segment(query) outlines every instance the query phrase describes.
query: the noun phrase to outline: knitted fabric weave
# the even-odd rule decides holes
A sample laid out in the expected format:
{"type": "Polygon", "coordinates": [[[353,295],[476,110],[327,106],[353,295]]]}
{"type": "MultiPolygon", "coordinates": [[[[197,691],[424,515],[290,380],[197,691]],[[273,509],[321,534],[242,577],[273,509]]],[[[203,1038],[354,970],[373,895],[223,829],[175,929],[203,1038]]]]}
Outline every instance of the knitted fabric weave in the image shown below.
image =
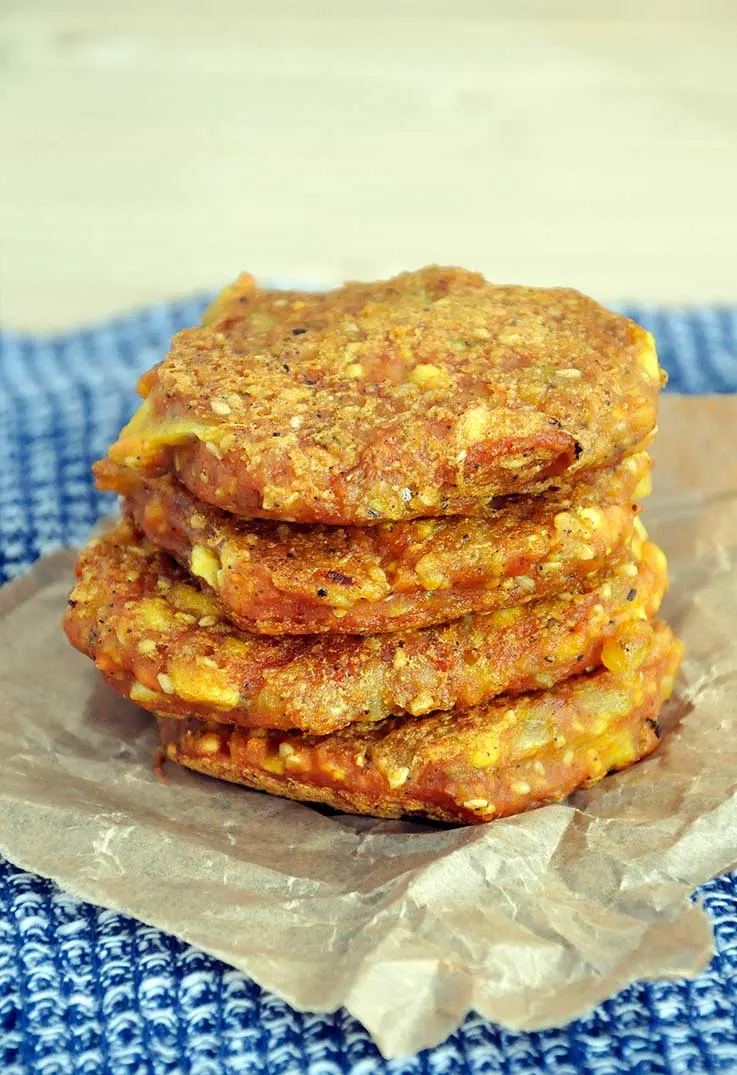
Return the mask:
{"type": "MultiPolygon", "coordinates": [[[[79,902],[49,883],[0,860],[0,1075],[235,1075],[239,1073],[274,1075],[572,1075],[737,1072],[737,873],[715,880],[699,891],[716,930],[717,956],[697,981],[636,984],[566,1028],[536,1033],[509,1032],[473,1014],[445,1044],[406,1060],[383,1061],[364,1029],[343,1012],[331,1015],[300,1014],[224,964],[165,934],[123,916],[79,902]]],[[[162,354],[173,331],[197,321],[206,300],[201,298],[157,307],[83,330],[42,337],[0,332],[0,581],[16,575],[49,550],[82,542],[97,518],[113,507],[113,498],[94,492],[89,470],[135,408],[135,377],[162,354]]],[[[655,333],[662,363],[670,374],[669,390],[691,393],[737,392],[737,307],[666,311],[640,306],[625,311],[655,333]]]]}

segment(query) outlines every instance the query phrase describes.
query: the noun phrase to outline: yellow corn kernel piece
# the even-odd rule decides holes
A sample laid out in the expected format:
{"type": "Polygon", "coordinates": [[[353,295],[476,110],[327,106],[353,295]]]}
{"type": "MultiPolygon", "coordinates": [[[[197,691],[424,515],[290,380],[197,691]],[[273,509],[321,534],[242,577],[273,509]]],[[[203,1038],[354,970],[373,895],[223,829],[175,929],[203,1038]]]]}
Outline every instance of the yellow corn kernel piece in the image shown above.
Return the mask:
{"type": "Polygon", "coordinates": [[[175,688],[171,679],[170,676],[165,673],[159,673],[157,676],[158,683],[165,694],[172,695],[175,693],[175,688]]]}
{"type": "Polygon", "coordinates": [[[437,526],[433,520],[421,520],[415,524],[415,532],[418,539],[422,541],[426,540],[436,532],[437,526]]]}
{"type": "Polygon", "coordinates": [[[134,416],[121,432],[119,439],[110,447],[108,455],[111,460],[136,469],[144,468],[158,461],[164,450],[197,439],[205,441],[219,438],[226,430],[218,430],[203,421],[189,418],[161,419],[154,415],[152,401],[150,397],[143,402],[134,416]]]}
{"type": "Polygon", "coordinates": [[[461,444],[473,444],[481,440],[489,428],[491,417],[489,408],[482,403],[466,411],[458,423],[458,438],[461,444]]]}
{"type": "Polygon", "coordinates": [[[389,788],[396,789],[404,785],[408,779],[410,771],[408,767],[399,766],[401,767],[391,767],[383,768],[383,774],[387,781],[389,788]]]}
{"type": "Polygon", "coordinates": [[[490,625],[496,628],[507,628],[512,626],[520,620],[525,613],[523,609],[518,606],[514,606],[500,610],[490,614],[488,621],[490,625]]]}
{"type": "Polygon", "coordinates": [[[649,654],[652,642],[652,630],[647,622],[637,619],[625,623],[619,626],[612,636],[605,641],[602,651],[602,663],[611,671],[618,675],[631,675],[641,666],[649,654]]]}
{"type": "Polygon", "coordinates": [[[595,507],[589,506],[579,508],[577,512],[578,516],[587,522],[595,529],[599,528],[603,521],[604,516],[601,510],[595,507]]]}
{"type": "Polygon", "coordinates": [[[442,569],[439,560],[430,554],[427,554],[417,562],[415,569],[418,578],[423,588],[428,591],[433,591],[448,586],[448,579],[446,574],[442,569]]]}
{"type": "Polygon", "coordinates": [[[638,357],[640,364],[648,377],[655,381],[660,382],[660,371],[654,338],[650,333],[646,333],[646,343],[642,351],[638,357]]]}
{"type": "Polygon", "coordinates": [[[220,610],[217,603],[209,593],[204,592],[191,584],[183,582],[176,582],[167,593],[167,602],[176,608],[178,612],[187,614],[198,620],[203,617],[212,617],[219,618],[220,610]]]}
{"type": "Polygon", "coordinates": [[[635,487],[632,494],[632,499],[638,501],[647,497],[652,493],[652,474],[649,470],[639,481],[635,487]]]}
{"type": "Polygon", "coordinates": [[[168,679],[172,687],[171,693],[175,693],[184,701],[215,706],[221,709],[233,709],[238,703],[241,697],[238,688],[233,686],[231,678],[226,670],[219,668],[210,668],[200,663],[196,663],[186,660],[169,662],[168,671],[168,679]]]}
{"type": "Polygon", "coordinates": [[[155,634],[170,631],[178,625],[174,617],[174,612],[167,602],[161,598],[155,597],[146,597],[139,604],[137,609],[139,622],[143,629],[155,634]]]}
{"type": "Polygon", "coordinates": [[[450,382],[450,378],[446,370],[436,365],[428,363],[420,363],[410,372],[410,380],[415,384],[424,389],[438,389],[447,387],[450,382]]]}
{"type": "Polygon", "coordinates": [[[197,745],[197,750],[200,755],[213,755],[219,752],[221,748],[221,739],[216,733],[207,733],[199,738],[197,745]]]}
{"type": "Polygon", "coordinates": [[[644,543],[648,538],[647,530],[646,529],[640,518],[634,519],[633,529],[634,533],[640,541],[644,543]]]}
{"type": "Polygon", "coordinates": [[[602,758],[602,770],[598,775],[603,776],[605,771],[615,768],[624,768],[632,762],[636,755],[636,747],[631,732],[624,730],[617,730],[609,733],[605,736],[600,747],[602,758]]]}
{"type": "Polygon", "coordinates": [[[161,696],[158,692],[153,691],[141,683],[134,680],[131,685],[129,691],[129,697],[131,701],[141,704],[149,703],[155,701],[161,701],[161,696]]]}
{"type": "Polygon", "coordinates": [[[417,498],[421,504],[426,507],[432,507],[438,504],[440,499],[439,493],[435,490],[429,489],[422,489],[417,493],[417,498]]]}
{"type": "Polygon", "coordinates": [[[519,575],[514,577],[514,581],[517,587],[525,592],[532,592],[535,588],[535,582],[530,576],[524,575],[519,575]]]}
{"type": "Polygon", "coordinates": [[[435,705],[435,699],[431,692],[427,690],[422,690],[414,697],[408,705],[408,712],[414,715],[420,715],[431,711],[435,705]]]}
{"type": "Polygon", "coordinates": [[[337,763],[331,760],[328,760],[322,763],[321,768],[330,776],[335,780],[339,782],[345,780],[347,775],[344,769],[340,767],[337,763]]]}
{"type": "Polygon", "coordinates": [[[480,739],[478,744],[472,751],[469,759],[471,764],[474,768],[481,769],[489,768],[498,763],[501,751],[499,741],[494,738],[490,738],[485,741],[480,739]]]}
{"type": "Polygon", "coordinates": [[[244,298],[256,292],[257,286],[255,279],[249,273],[241,273],[233,284],[227,286],[219,293],[205,311],[201,323],[206,326],[221,320],[226,315],[231,303],[235,302],[240,298],[244,298]]]}
{"type": "Polygon", "coordinates": [[[392,659],[392,665],[395,670],[400,670],[408,664],[408,658],[403,648],[398,648],[395,652],[392,659]]]}
{"type": "Polygon", "coordinates": [[[660,695],[663,700],[666,701],[670,698],[675,684],[675,675],[665,675],[661,681],[660,686],[660,695]]]}
{"type": "Polygon", "coordinates": [[[195,545],[190,556],[190,568],[193,574],[204,579],[211,587],[217,588],[218,572],[221,566],[219,559],[213,550],[203,545],[195,545]]]}
{"type": "Polygon", "coordinates": [[[485,816],[491,816],[495,811],[496,807],[486,799],[482,798],[473,798],[463,801],[462,806],[467,809],[485,816]]]}
{"type": "Polygon", "coordinates": [[[646,542],[643,547],[642,557],[658,576],[667,579],[667,572],[668,566],[666,556],[658,546],[651,542],[646,542]]]}

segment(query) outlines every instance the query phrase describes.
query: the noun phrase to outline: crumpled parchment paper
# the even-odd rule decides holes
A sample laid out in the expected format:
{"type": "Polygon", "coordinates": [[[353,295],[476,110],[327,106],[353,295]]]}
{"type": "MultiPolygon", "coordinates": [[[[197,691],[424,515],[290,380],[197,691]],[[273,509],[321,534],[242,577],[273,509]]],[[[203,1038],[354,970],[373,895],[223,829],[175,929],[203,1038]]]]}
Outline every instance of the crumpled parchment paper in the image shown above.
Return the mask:
{"type": "Polygon", "coordinates": [[[713,936],[705,914],[688,896],[701,883],[737,862],[737,399],[665,397],[653,494],[643,520],[670,557],[672,588],[663,612],[687,643],[687,654],[674,698],[665,710],[666,737],[655,756],[562,804],[472,828],[442,828],[337,815],[224,784],[169,766],[166,786],[152,772],[155,732],[149,716],[116,696],[102,683],[90,662],[70,648],[58,627],[71,580],[73,553],[57,553],[0,592],[0,852],[20,866],[52,878],[76,895],[163,928],[225,960],[301,1009],[327,1011],[343,1005],[367,1027],[386,1056],[405,1055],[445,1039],[471,1008],[511,1028],[533,1029],[567,1022],[638,977],[695,976],[711,957],[713,936]]]}

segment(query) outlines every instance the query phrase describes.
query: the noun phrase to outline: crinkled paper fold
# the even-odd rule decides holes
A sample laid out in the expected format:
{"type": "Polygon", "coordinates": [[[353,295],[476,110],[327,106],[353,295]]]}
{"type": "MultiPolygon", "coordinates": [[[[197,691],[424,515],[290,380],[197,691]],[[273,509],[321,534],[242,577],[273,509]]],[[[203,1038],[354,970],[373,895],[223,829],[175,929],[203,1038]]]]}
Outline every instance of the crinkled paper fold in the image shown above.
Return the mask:
{"type": "Polygon", "coordinates": [[[367,1027],[386,1056],[405,1055],[445,1039],[471,1008],[511,1028],[534,1029],[567,1022],[634,979],[696,975],[711,957],[713,936],[704,911],[688,898],[696,886],[737,862],[737,398],[664,398],[653,494],[643,520],[670,557],[672,586],[663,612],[686,642],[687,654],[676,692],[665,713],[666,736],[658,752],[644,763],[558,805],[472,828],[444,828],[341,816],[216,782],[170,766],[166,785],[153,774],[154,729],[150,717],[106,689],[89,661],[72,650],[58,627],[72,575],[72,553],[55,554],[0,592],[0,851],[13,863],[49,877],[84,899],[121,911],[178,935],[240,969],[299,1008],[326,1012],[343,1005],[367,1027]]]}

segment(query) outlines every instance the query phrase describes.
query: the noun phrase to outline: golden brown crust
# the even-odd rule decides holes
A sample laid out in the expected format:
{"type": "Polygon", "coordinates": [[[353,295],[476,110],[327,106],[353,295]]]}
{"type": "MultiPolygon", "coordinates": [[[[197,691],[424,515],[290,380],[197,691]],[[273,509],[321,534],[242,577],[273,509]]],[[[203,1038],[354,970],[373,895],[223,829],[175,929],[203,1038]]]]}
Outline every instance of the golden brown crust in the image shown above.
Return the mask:
{"type": "Polygon", "coordinates": [[[571,679],[549,691],[497,699],[485,705],[417,719],[394,717],[373,725],[354,725],[325,737],[245,729],[197,721],[159,719],[161,738],[169,759],[206,774],[292,798],[328,804],[340,810],[389,817],[422,815],[446,821],[472,823],[520,812],[568,796],[575,788],[596,782],[609,771],[627,767],[656,748],[660,732],[657,719],[663,701],[669,696],[683,648],[663,623],[648,624],[650,635],[643,663],[621,675],[605,669],[571,679]]]}
{"type": "Polygon", "coordinates": [[[464,614],[508,607],[577,587],[581,579],[620,555],[630,537],[637,508],[633,501],[649,492],[651,459],[641,451],[612,469],[598,472],[589,482],[538,497],[511,498],[488,510],[482,518],[423,519],[363,528],[341,528],[239,520],[198,500],[170,475],[146,480],[133,470],[104,461],[97,468],[99,485],[126,495],[125,509],[152,542],[167,550],[220,597],[230,619],[246,630],[267,634],[336,633],[371,633],[416,628],[449,621],[464,614]]]}
{"type": "Polygon", "coordinates": [[[177,334],[168,357],[140,381],[146,401],[109,453],[111,459],[150,473],[173,470],[198,497],[241,516],[342,524],[472,513],[491,496],[540,491],[563,472],[570,478],[616,462],[646,440],[654,430],[661,377],[651,337],[640,327],[573,290],[496,286],[465,270],[430,267],[383,282],[347,285],[327,294],[263,291],[246,275],[216,305],[205,326],[177,334]]]}
{"type": "Polygon", "coordinates": [[[293,728],[324,734],[356,721],[379,720],[393,713],[421,714],[477,704],[499,694],[547,687],[600,662],[605,642],[615,661],[623,659],[618,646],[633,652],[644,629],[641,621],[657,612],[668,578],[663,553],[647,541],[639,550],[639,566],[628,556],[575,592],[491,614],[466,617],[446,626],[382,636],[292,637],[273,639],[241,632],[227,622],[217,601],[194,586],[168,556],[143,542],[128,524],[123,523],[82,552],[77,567],[78,582],[71,596],[64,627],[74,646],[94,659],[110,686],[147,709],[180,716],[198,715],[250,727],[293,728]]]}

